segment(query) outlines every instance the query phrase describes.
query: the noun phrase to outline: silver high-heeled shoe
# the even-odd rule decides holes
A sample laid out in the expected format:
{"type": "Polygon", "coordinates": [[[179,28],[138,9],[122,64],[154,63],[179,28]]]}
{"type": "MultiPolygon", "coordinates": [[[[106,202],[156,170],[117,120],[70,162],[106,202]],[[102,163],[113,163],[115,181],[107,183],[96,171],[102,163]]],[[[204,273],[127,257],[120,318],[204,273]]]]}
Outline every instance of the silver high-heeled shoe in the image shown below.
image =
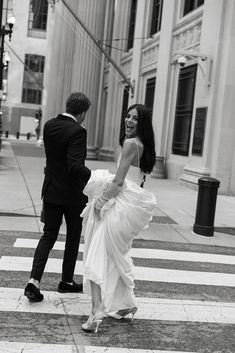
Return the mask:
{"type": "Polygon", "coordinates": [[[92,316],[92,315],[90,316],[86,322],[87,323],[82,324],[82,329],[86,331],[92,331],[94,330],[96,334],[98,332],[98,328],[101,323],[103,319],[103,315],[102,313],[98,313],[98,314],[92,316]]]}
{"type": "Polygon", "coordinates": [[[108,316],[119,320],[125,317],[130,314],[132,315],[131,321],[133,321],[135,313],[137,312],[137,307],[133,307],[133,308],[124,309],[116,311],[117,312],[112,312],[108,313],[108,316]]]}

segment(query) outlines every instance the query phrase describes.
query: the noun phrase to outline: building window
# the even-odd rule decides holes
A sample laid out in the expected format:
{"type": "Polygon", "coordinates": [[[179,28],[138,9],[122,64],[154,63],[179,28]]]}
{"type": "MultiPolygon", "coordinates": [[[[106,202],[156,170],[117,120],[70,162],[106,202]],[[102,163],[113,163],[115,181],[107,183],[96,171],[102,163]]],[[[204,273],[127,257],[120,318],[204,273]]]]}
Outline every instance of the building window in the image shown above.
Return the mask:
{"type": "Polygon", "coordinates": [[[46,31],[47,22],[48,6],[48,1],[46,0],[30,0],[29,11],[28,30],[35,30],[46,31]]]}
{"type": "Polygon", "coordinates": [[[152,11],[152,15],[150,31],[150,36],[153,35],[159,31],[160,31],[161,27],[162,12],[163,4],[163,0],[153,0],[152,11]]]}
{"type": "Polygon", "coordinates": [[[128,35],[127,46],[127,50],[131,49],[133,47],[134,37],[135,28],[136,16],[137,4],[137,0],[132,0],[131,6],[130,17],[129,28],[128,35]]]}
{"type": "Polygon", "coordinates": [[[184,16],[190,12],[203,5],[204,4],[204,0],[185,0],[184,4],[184,8],[183,15],[184,16]]]}
{"type": "Polygon", "coordinates": [[[23,83],[22,102],[25,103],[41,104],[42,96],[43,81],[44,65],[45,57],[43,56],[29,54],[25,54],[25,67],[23,83]]]}
{"type": "Polygon", "coordinates": [[[151,115],[152,113],[154,101],[154,97],[155,89],[156,78],[154,77],[155,78],[148,79],[146,85],[145,103],[145,104],[151,111],[151,115]]]}
{"type": "Polygon", "coordinates": [[[203,149],[205,133],[206,125],[207,107],[201,107],[196,109],[195,119],[194,132],[192,148],[192,155],[202,156],[203,154],[203,149]]]}
{"type": "Polygon", "coordinates": [[[173,138],[172,148],[172,152],[175,154],[187,156],[189,152],[190,135],[191,131],[191,125],[193,108],[195,87],[196,75],[197,69],[197,65],[193,65],[186,68],[180,70],[177,99],[176,108],[174,129],[173,138]]]}

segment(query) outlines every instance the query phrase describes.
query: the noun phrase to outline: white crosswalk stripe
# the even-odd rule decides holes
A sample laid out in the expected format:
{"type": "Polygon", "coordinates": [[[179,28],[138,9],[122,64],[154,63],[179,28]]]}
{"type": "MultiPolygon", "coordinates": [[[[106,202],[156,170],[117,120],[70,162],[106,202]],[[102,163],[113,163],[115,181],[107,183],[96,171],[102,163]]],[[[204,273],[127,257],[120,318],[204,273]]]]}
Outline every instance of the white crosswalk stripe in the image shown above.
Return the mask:
{"type": "MultiPolygon", "coordinates": [[[[192,271],[174,270],[170,269],[152,268],[136,266],[134,270],[135,279],[138,280],[158,282],[169,282],[176,283],[195,284],[200,285],[223,286],[228,286],[235,287],[235,274],[192,271]]],[[[29,257],[2,256],[0,260],[0,270],[9,271],[30,271],[31,269],[33,258],[29,257]]],[[[45,268],[45,272],[54,273],[61,273],[62,263],[62,259],[57,259],[51,258],[47,260],[47,264],[45,268]]],[[[83,271],[82,265],[83,267],[82,261],[76,261],[75,274],[82,275],[83,271]]]]}
{"type": "Polygon", "coordinates": [[[66,345],[56,344],[58,345],[50,344],[35,343],[17,342],[11,342],[4,341],[0,342],[0,353],[23,353],[21,352],[33,353],[77,353],[76,347],[71,345],[66,345]]]}
{"type": "MultiPolygon", "coordinates": [[[[192,300],[173,300],[157,298],[137,297],[138,307],[139,308],[135,316],[137,319],[150,320],[159,320],[197,322],[205,322],[222,323],[235,324],[235,307],[234,303],[209,302],[192,300]]],[[[23,295],[23,290],[16,288],[4,288],[0,287],[0,311],[31,312],[41,313],[77,315],[89,315],[91,307],[89,298],[84,294],[63,294],[56,292],[46,292],[42,291],[45,297],[43,303],[30,303],[23,295]]]]}
{"type": "MultiPolygon", "coordinates": [[[[173,260],[184,261],[197,262],[214,263],[235,265],[235,256],[227,255],[213,254],[193,252],[179,251],[172,251],[160,249],[133,248],[132,248],[129,254],[133,257],[139,258],[156,259],[173,260]]],[[[17,238],[14,244],[14,247],[25,248],[36,248],[39,241],[35,239],[17,238]]],[[[53,248],[55,250],[64,250],[65,246],[65,241],[56,241],[56,242],[53,248]]],[[[84,245],[80,244],[79,249],[80,253],[84,251],[84,245]]]]}
{"type": "MultiPolygon", "coordinates": [[[[73,345],[64,345],[56,344],[58,345],[35,343],[6,342],[2,341],[1,344],[0,352],[11,353],[23,353],[21,352],[33,353],[77,353],[76,347],[73,345]]],[[[175,351],[169,351],[135,349],[116,348],[92,346],[85,346],[82,353],[181,353],[183,352],[175,351]]],[[[195,353],[193,352],[184,352],[183,353],[195,353]]]]}

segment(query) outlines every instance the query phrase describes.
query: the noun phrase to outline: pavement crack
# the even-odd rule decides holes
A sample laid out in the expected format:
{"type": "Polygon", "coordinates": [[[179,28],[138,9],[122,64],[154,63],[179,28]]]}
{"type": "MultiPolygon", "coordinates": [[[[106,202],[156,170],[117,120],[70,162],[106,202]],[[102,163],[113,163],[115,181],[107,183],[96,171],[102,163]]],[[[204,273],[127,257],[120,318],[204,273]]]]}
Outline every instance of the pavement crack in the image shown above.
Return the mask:
{"type": "Polygon", "coordinates": [[[66,309],[66,307],[63,301],[63,299],[61,299],[61,303],[63,307],[65,314],[66,319],[71,335],[73,339],[75,350],[76,348],[76,353],[79,353],[79,350],[76,344],[76,341],[71,327],[68,317],[69,315],[66,309]]]}
{"type": "Polygon", "coordinates": [[[18,298],[18,305],[16,306],[16,310],[18,310],[19,309],[21,305],[22,295],[18,298]]]}
{"type": "Polygon", "coordinates": [[[181,236],[186,242],[186,243],[190,243],[190,242],[182,233],[178,231],[177,227],[173,227],[175,226],[170,224],[169,226],[181,236]]]}
{"type": "MultiPolygon", "coordinates": [[[[32,204],[33,209],[35,217],[37,217],[37,213],[35,204],[32,196],[28,185],[27,182],[26,178],[24,174],[18,159],[16,155],[15,154],[15,158],[18,165],[18,167],[24,181],[25,185],[27,191],[32,204]]],[[[40,233],[40,227],[37,221],[38,232],[39,231],[40,233]]]]}

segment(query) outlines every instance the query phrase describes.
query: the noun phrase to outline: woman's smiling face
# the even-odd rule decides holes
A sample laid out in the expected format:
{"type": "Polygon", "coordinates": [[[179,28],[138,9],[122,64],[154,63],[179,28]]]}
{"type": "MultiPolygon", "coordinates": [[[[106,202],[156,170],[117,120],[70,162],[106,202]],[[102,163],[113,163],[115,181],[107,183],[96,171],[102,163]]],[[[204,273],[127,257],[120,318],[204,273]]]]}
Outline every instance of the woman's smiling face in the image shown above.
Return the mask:
{"type": "Polygon", "coordinates": [[[136,109],[135,108],[131,110],[130,110],[127,115],[125,119],[125,133],[127,137],[127,138],[131,138],[136,137],[137,133],[138,117],[138,113],[136,109]]]}

